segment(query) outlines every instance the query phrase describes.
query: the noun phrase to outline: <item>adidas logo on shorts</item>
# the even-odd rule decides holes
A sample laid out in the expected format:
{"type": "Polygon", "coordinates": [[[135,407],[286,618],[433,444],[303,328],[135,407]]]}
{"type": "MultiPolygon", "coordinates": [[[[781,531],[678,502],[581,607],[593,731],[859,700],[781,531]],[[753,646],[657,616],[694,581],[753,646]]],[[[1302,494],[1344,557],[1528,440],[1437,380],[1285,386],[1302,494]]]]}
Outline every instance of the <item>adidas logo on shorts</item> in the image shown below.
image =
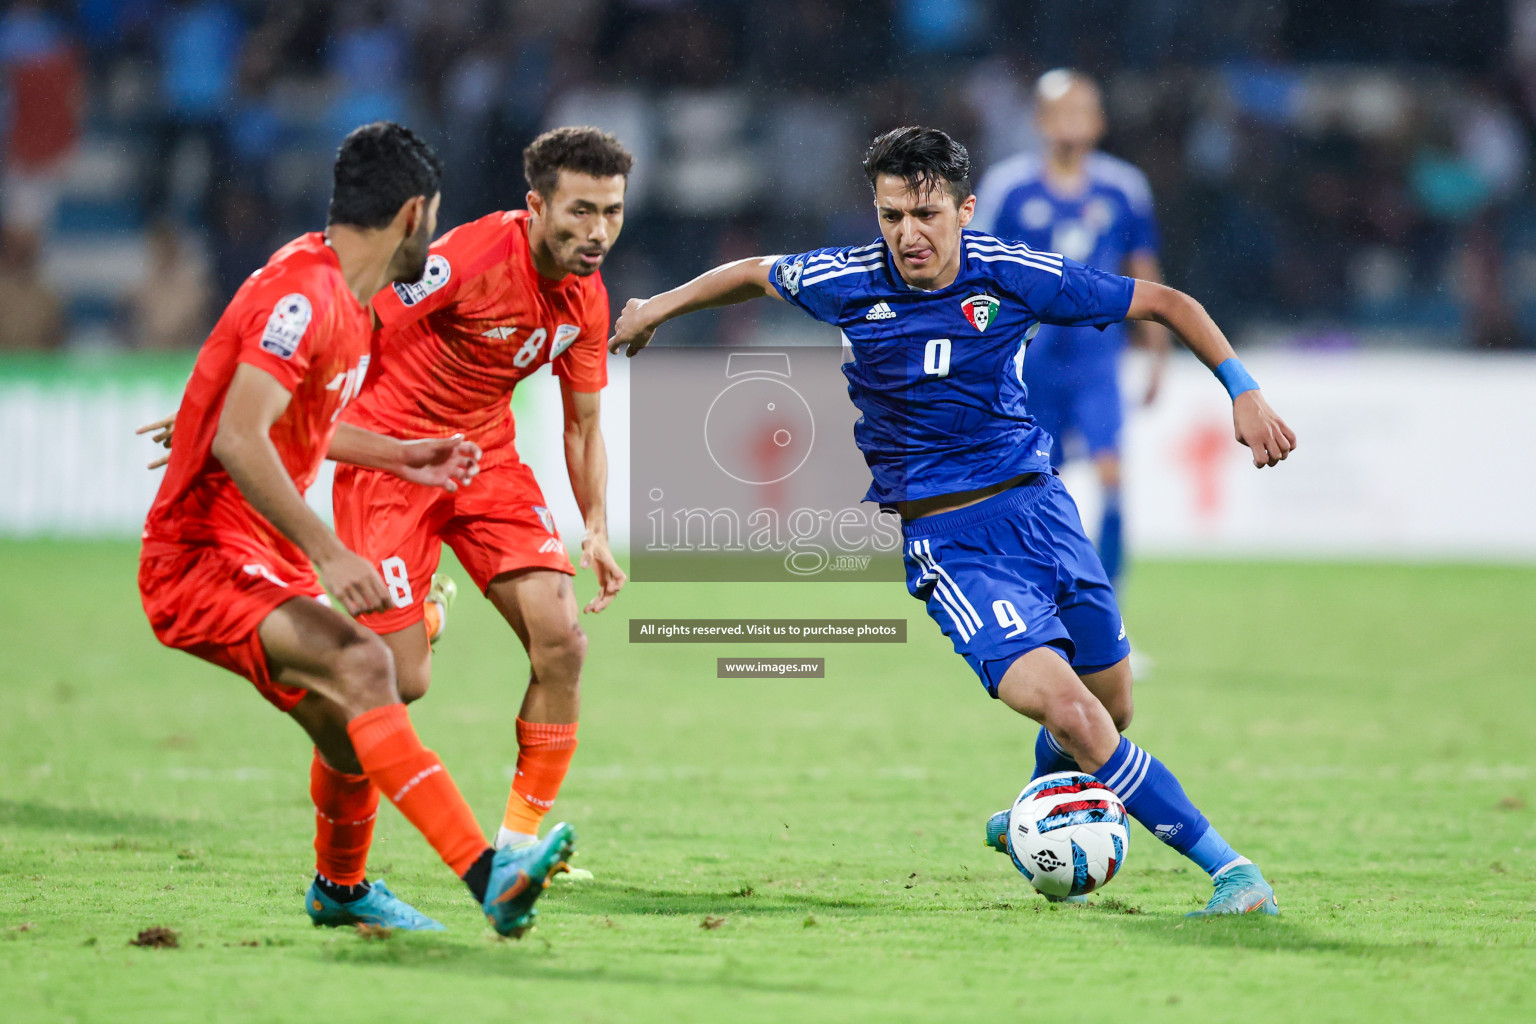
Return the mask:
{"type": "Polygon", "coordinates": [[[563,544],[556,538],[550,538],[544,542],[540,548],[540,553],[545,553],[564,552],[563,544]]]}
{"type": "Polygon", "coordinates": [[[882,301],[878,303],[870,309],[866,315],[866,320],[871,321],[886,320],[895,318],[896,314],[887,303],[882,301]]]}

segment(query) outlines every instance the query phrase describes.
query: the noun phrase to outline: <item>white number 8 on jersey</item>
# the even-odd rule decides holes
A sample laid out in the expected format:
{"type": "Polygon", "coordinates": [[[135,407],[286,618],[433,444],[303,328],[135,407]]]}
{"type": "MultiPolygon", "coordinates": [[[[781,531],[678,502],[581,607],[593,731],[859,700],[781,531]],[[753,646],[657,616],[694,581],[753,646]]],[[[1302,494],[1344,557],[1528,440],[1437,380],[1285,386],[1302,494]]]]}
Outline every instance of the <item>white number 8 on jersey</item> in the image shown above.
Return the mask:
{"type": "Polygon", "coordinates": [[[398,608],[409,607],[413,602],[413,594],[406,565],[400,556],[392,556],[383,560],[380,564],[384,581],[388,587],[392,603],[398,608]]]}

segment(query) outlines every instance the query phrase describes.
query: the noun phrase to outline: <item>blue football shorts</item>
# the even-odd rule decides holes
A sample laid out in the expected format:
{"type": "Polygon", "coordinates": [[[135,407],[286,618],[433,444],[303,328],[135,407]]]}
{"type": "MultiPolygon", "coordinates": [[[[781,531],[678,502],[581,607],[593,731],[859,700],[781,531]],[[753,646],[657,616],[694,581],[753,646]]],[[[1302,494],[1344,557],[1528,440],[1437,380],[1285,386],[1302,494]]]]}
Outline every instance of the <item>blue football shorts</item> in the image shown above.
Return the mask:
{"type": "Polygon", "coordinates": [[[1082,438],[1090,458],[1105,454],[1118,454],[1124,417],[1117,373],[1113,362],[1059,369],[1049,365],[1036,365],[1031,372],[1026,358],[1026,375],[1028,379],[1028,410],[1033,419],[1058,442],[1052,452],[1053,465],[1060,466],[1064,458],[1067,438],[1074,434],[1082,438]]]}
{"type": "Polygon", "coordinates": [[[927,609],[994,698],[1007,667],[1027,652],[1049,644],[1081,675],[1109,668],[1129,655],[1130,647],[1115,596],[1094,547],[1085,535],[1076,506],[1057,475],[1039,474],[1022,484],[968,507],[903,522],[905,568],[909,593],[926,604],[927,609]]]}

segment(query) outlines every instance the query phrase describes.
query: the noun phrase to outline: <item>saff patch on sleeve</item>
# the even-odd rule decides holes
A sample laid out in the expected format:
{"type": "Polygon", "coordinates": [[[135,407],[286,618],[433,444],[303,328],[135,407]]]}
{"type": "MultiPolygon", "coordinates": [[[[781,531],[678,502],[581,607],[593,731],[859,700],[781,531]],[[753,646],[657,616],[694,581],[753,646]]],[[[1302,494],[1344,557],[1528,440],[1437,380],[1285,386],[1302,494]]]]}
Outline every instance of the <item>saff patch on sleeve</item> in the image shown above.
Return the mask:
{"type": "Polygon", "coordinates": [[[278,301],[268,319],[260,341],[260,348],[283,359],[291,359],[297,350],[304,334],[313,317],[312,305],[306,296],[300,293],[294,293],[285,296],[278,301]]]}

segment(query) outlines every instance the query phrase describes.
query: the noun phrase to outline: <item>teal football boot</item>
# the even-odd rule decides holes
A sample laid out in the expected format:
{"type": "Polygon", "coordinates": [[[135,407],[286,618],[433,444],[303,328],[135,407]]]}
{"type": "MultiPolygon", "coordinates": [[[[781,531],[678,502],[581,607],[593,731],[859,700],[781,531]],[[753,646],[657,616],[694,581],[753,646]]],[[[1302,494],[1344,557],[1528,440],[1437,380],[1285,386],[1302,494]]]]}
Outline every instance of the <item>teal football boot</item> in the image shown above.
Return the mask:
{"type": "Polygon", "coordinates": [[[322,893],[314,881],[306,894],[306,909],[315,926],[341,927],[362,924],[392,929],[415,931],[446,930],[441,923],[424,915],[394,895],[381,879],[372,883],[368,894],[356,900],[346,903],[339,902],[322,893]]]}
{"type": "Polygon", "coordinates": [[[992,814],[987,821],[985,832],[985,844],[996,851],[1005,854],[1009,853],[1007,838],[1010,810],[1005,809],[992,814]]]}
{"type": "Polygon", "coordinates": [[[1265,880],[1257,866],[1246,864],[1228,869],[1216,878],[1214,893],[1204,909],[1187,913],[1185,917],[1200,917],[1243,914],[1255,912],[1273,916],[1279,913],[1273,889],[1265,880]]]}
{"type": "MultiPolygon", "coordinates": [[[[1007,838],[1010,813],[1009,808],[991,814],[986,824],[986,845],[998,852],[1011,855],[1007,838]]],[[[1041,893],[1049,902],[1058,903],[1083,904],[1087,903],[1087,894],[1061,897],[1041,893]]]]}
{"type": "Polygon", "coordinates": [[[489,922],[498,933],[504,936],[519,938],[533,926],[537,913],[534,904],[554,875],[569,870],[567,861],[574,851],[575,832],[570,825],[564,822],[555,825],[544,839],[496,851],[483,908],[489,922]]]}

